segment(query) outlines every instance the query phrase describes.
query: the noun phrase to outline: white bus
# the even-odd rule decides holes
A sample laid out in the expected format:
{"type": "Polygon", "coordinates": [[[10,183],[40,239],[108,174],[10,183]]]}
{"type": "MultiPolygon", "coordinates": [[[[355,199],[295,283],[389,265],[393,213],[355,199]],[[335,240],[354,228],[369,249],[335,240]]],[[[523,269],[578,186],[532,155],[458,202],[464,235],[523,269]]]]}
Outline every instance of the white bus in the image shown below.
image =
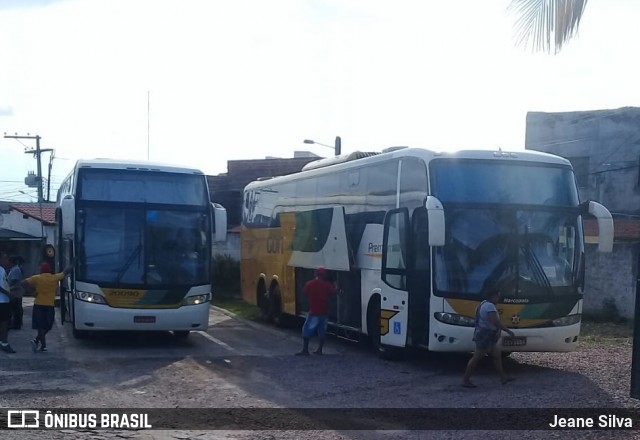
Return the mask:
{"type": "Polygon", "coordinates": [[[75,260],[74,274],[60,284],[61,322],[71,322],[74,336],[80,338],[92,331],[119,330],[152,330],[173,331],[177,337],[187,337],[192,330],[206,330],[208,325],[211,282],[212,242],[226,240],[226,210],[210,202],[206,176],[199,170],[151,163],[98,159],[78,161],[73,170],[64,180],[58,192],[56,213],[57,231],[57,265],[60,270],[75,260]]]}
{"type": "Polygon", "coordinates": [[[505,297],[498,307],[503,322],[514,331],[515,337],[502,337],[502,351],[570,351],[576,348],[580,330],[584,277],[583,215],[592,214],[599,222],[599,251],[612,251],[614,223],[608,210],[596,202],[580,203],[574,174],[569,160],[538,152],[467,151],[440,153],[414,148],[394,148],[381,154],[358,153],[311,162],[300,173],[251,183],[244,190],[241,269],[243,299],[259,306],[268,319],[279,321],[288,316],[305,316],[307,304],[301,288],[313,275],[313,269],[321,266],[333,272],[342,291],[330,306],[329,324],[341,334],[368,334],[382,356],[408,346],[422,347],[434,351],[474,351],[472,338],[476,305],[487,288],[499,288],[505,297]]]}

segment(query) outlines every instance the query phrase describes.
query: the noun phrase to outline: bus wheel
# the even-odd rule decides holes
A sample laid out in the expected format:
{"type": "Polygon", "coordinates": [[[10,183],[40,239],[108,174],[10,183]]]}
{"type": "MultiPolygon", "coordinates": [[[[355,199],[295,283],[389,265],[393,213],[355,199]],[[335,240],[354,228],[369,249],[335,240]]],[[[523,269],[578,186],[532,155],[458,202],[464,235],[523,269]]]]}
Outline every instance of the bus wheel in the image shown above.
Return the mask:
{"type": "Polygon", "coordinates": [[[386,346],[380,342],[380,298],[377,296],[371,300],[368,310],[367,317],[367,327],[371,344],[374,349],[382,359],[391,360],[396,360],[399,356],[399,350],[386,346]]]}
{"type": "Polygon", "coordinates": [[[190,331],[186,330],[188,331],[174,331],[173,334],[175,338],[180,339],[186,339],[189,337],[190,333],[190,331]]]}
{"type": "Polygon", "coordinates": [[[278,285],[274,285],[271,292],[270,297],[270,315],[272,319],[276,326],[280,327],[284,327],[286,324],[286,316],[283,314],[282,309],[281,293],[280,289],[278,285]]]}
{"type": "Polygon", "coordinates": [[[256,301],[259,308],[261,312],[261,316],[264,321],[270,322],[270,312],[269,295],[268,295],[265,283],[261,280],[258,285],[256,296],[256,301]]]}
{"type": "Polygon", "coordinates": [[[72,333],[74,338],[80,340],[89,338],[88,337],[88,332],[86,331],[78,330],[74,328],[73,327],[72,333]]]}

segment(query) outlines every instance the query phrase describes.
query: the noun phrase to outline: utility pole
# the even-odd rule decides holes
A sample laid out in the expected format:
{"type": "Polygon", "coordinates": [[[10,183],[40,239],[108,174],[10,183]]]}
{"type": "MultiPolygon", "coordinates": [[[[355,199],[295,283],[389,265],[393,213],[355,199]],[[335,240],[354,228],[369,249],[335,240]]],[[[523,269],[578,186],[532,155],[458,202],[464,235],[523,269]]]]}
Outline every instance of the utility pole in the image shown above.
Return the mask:
{"type": "Polygon", "coordinates": [[[53,163],[54,156],[56,152],[52,150],[50,156],[48,168],[47,187],[47,202],[51,202],[51,193],[50,195],[51,187],[51,175],[53,163]]]}
{"type": "Polygon", "coordinates": [[[28,134],[25,136],[17,135],[8,135],[5,133],[3,138],[12,139],[36,139],[36,150],[26,150],[24,154],[32,154],[36,157],[37,163],[37,184],[38,182],[37,191],[38,203],[42,203],[44,201],[43,192],[43,181],[42,177],[41,156],[42,152],[50,152],[54,149],[40,149],[40,141],[41,137],[38,135],[32,136],[28,134]]]}

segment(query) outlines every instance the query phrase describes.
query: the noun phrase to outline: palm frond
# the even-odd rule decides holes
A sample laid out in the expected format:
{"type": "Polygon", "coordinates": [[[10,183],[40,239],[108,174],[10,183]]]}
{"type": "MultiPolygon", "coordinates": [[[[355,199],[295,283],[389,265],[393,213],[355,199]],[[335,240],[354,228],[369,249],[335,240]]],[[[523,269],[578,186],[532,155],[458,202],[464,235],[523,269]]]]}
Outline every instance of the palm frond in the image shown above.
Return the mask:
{"type": "Polygon", "coordinates": [[[516,31],[516,44],[525,47],[531,46],[534,51],[542,51],[557,54],[562,48],[564,44],[577,34],[579,25],[588,0],[512,0],[508,9],[518,15],[515,25],[516,31]]]}

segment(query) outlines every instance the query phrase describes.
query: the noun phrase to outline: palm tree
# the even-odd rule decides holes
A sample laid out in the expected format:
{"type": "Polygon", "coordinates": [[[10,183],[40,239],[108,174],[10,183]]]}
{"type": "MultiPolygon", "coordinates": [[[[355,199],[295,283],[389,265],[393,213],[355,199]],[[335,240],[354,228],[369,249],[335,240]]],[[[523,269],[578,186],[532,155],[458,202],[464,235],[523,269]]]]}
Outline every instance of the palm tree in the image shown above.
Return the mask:
{"type": "Polygon", "coordinates": [[[556,54],[561,50],[563,45],[576,35],[580,21],[588,0],[512,0],[509,9],[514,11],[519,16],[516,21],[516,32],[517,44],[525,47],[531,45],[533,49],[556,54]]]}

